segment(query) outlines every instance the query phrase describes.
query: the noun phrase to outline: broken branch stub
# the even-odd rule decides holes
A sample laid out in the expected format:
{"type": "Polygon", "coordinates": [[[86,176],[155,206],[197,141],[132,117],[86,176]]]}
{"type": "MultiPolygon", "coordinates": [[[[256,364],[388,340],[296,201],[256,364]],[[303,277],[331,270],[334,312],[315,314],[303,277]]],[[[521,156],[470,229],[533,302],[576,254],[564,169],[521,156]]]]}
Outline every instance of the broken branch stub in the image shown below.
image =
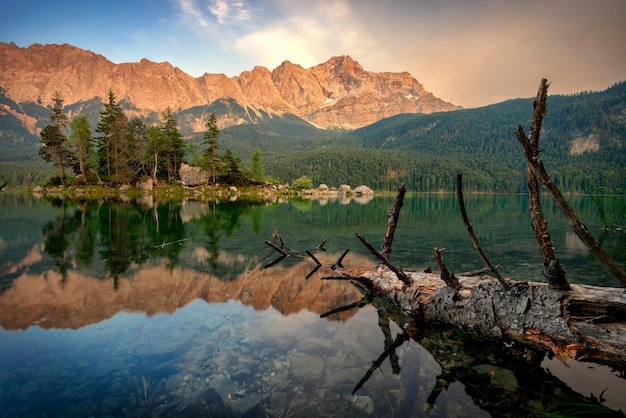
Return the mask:
{"type": "Polygon", "coordinates": [[[388,215],[387,231],[384,239],[382,248],[380,253],[385,257],[385,259],[389,260],[391,254],[394,235],[398,220],[400,211],[403,205],[404,196],[406,192],[406,187],[403,183],[399,188],[392,209],[388,215]]]}
{"type": "Polygon", "coordinates": [[[445,282],[448,288],[456,292],[461,286],[459,281],[457,277],[452,272],[448,270],[443,261],[442,253],[443,249],[439,250],[436,246],[433,253],[433,257],[438,266],[440,270],[440,276],[441,280],[445,282]]]}

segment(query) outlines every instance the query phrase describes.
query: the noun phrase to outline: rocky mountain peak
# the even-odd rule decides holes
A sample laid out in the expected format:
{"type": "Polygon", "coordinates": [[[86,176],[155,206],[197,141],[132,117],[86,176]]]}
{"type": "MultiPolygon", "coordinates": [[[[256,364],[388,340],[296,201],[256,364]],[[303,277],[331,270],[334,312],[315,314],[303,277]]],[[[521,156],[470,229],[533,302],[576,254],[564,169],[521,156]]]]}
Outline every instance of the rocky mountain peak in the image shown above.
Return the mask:
{"type": "MultiPolygon", "coordinates": [[[[69,45],[46,45],[34,44],[25,49],[13,44],[0,43],[0,85],[11,99],[18,103],[33,102],[48,106],[55,91],[60,93],[65,105],[79,104],[98,98],[103,101],[109,89],[113,90],[117,98],[133,106],[137,114],[146,115],[152,112],[161,112],[168,107],[178,111],[200,106],[207,106],[219,100],[231,99],[248,112],[249,121],[230,115],[217,115],[229,123],[250,123],[264,113],[269,115],[291,113],[320,127],[357,128],[400,113],[428,113],[460,108],[437,98],[426,90],[410,73],[376,73],[367,71],[348,55],[332,57],[328,61],[307,69],[286,60],[273,70],[259,66],[236,77],[207,73],[198,78],[194,78],[168,62],[156,63],[146,59],[133,63],[114,64],[101,55],[69,45]]],[[[189,122],[193,130],[203,130],[205,114],[199,120],[189,122]]]]}

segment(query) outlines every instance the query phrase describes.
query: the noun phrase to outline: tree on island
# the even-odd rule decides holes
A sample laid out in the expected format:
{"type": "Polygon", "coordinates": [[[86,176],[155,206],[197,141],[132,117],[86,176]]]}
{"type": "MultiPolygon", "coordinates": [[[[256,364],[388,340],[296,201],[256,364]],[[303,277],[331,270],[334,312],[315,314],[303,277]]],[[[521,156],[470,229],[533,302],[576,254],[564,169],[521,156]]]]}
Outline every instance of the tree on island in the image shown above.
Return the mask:
{"type": "Polygon", "coordinates": [[[217,126],[217,118],[215,114],[211,113],[208,120],[206,121],[205,126],[207,130],[203,135],[204,140],[203,144],[208,145],[204,152],[204,168],[211,174],[211,178],[214,184],[216,181],[216,175],[221,163],[221,159],[219,152],[220,147],[219,145],[218,138],[220,131],[217,126]]]}
{"type": "MultiPolygon", "coordinates": [[[[63,101],[57,93],[53,99],[54,104],[51,108],[53,124],[46,127],[41,134],[42,148],[40,153],[45,160],[53,162],[58,169],[62,184],[64,185],[65,167],[73,167],[75,173],[81,176],[84,183],[89,183],[88,173],[97,176],[97,182],[126,183],[150,176],[156,183],[160,178],[172,183],[177,177],[181,164],[185,162],[185,142],[179,129],[179,123],[176,113],[169,107],[162,113],[160,123],[148,126],[144,120],[138,117],[128,118],[117,101],[115,94],[109,89],[106,103],[102,103],[103,109],[100,113],[100,119],[94,131],[99,135],[93,138],[88,116],[83,113],[76,114],[71,122],[71,144],[65,131],[69,122],[62,109],[63,101]]],[[[251,180],[262,181],[264,177],[264,171],[261,162],[261,152],[257,149],[253,155],[251,170],[242,170],[241,161],[229,148],[220,156],[218,138],[220,131],[217,126],[217,116],[212,112],[205,124],[207,130],[204,134],[206,148],[203,154],[201,164],[209,173],[211,180],[215,183],[219,180],[229,184],[238,185],[249,184],[251,180]]]]}
{"type": "Polygon", "coordinates": [[[169,181],[176,177],[179,167],[184,161],[184,142],[181,134],[179,130],[179,123],[176,115],[169,106],[162,114],[162,118],[161,129],[165,137],[166,143],[165,151],[167,175],[169,181]]]}
{"type": "Polygon", "coordinates": [[[51,117],[53,124],[46,126],[42,131],[40,135],[41,146],[39,153],[45,161],[51,162],[57,167],[60,180],[64,185],[65,171],[65,167],[70,167],[74,164],[75,156],[71,150],[68,138],[65,132],[67,128],[68,118],[62,109],[63,100],[57,91],[52,98],[53,102],[51,109],[51,117]]]}
{"type": "Polygon", "coordinates": [[[264,168],[261,161],[262,155],[259,149],[257,147],[251,157],[251,168],[250,173],[253,180],[259,181],[263,181],[265,178],[265,173],[264,168]]]}
{"type": "Polygon", "coordinates": [[[75,152],[77,162],[77,166],[74,171],[85,179],[88,171],[91,169],[97,169],[97,161],[94,160],[93,139],[89,121],[88,119],[88,115],[84,113],[80,113],[75,115],[70,123],[71,133],[70,138],[76,151],[75,152]]]}
{"type": "Polygon", "coordinates": [[[109,178],[119,182],[123,180],[129,175],[129,160],[130,162],[129,147],[127,146],[128,132],[127,126],[128,119],[117,102],[116,97],[111,89],[108,91],[108,102],[103,103],[104,109],[100,114],[100,120],[96,128],[96,132],[100,133],[98,140],[98,149],[101,169],[109,178]]]}

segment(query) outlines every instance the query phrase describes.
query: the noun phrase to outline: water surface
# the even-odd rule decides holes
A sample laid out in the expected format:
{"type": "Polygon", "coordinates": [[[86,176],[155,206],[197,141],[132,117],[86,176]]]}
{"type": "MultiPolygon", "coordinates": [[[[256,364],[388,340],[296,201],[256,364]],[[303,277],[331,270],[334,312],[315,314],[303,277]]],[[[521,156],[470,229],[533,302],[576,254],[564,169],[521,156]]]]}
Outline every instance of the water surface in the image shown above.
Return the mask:
{"type": "MultiPolygon", "coordinates": [[[[474,416],[516,416],[617,411],[626,409],[622,396],[626,391],[623,375],[597,364],[562,363],[543,357],[523,362],[500,342],[478,339],[455,329],[428,327],[409,338],[401,315],[380,299],[367,300],[348,282],[320,280],[334,272],[326,266],[307,278],[316,265],[306,257],[290,257],[266,269],[279,255],[264,243],[278,232],[285,245],[299,252],[310,250],[327,265],[349,248],[344,265],[355,268],[374,268],[375,260],[354,236],[355,230],[379,247],[386,230],[386,217],[394,197],[377,197],[370,201],[290,201],[262,204],[247,202],[202,203],[192,201],[162,204],[153,203],[71,202],[41,200],[18,194],[0,192],[0,417],[140,416],[474,416]],[[324,251],[315,248],[325,239],[324,251]]],[[[408,196],[402,209],[391,260],[407,269],[433,266],[432,247],[445,248],[445,261],[456,273],[483,267],[462,225],[455,196],[408,196]]],[[[486,253],[506,277],[543,282],[539,255],[528,221],[526,196],[465,196],[468,215],[486,253]]],[[[578,241],[554,207],[547,200],[546,211],[558,255],[571,282],[610,286],[618,286],[578,241]]],[[[622,266],[625,256],[623,235],[602,233],[597,208],[590,198],[574,198],[571,204],[622,266]]]]}

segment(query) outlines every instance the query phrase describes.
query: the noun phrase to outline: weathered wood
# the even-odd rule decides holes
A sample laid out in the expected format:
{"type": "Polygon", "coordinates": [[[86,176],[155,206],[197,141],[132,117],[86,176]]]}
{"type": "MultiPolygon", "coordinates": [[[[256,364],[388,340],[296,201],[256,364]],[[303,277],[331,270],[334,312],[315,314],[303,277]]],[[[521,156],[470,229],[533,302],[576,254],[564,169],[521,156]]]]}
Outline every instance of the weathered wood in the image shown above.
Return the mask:
{"type": "Polygon", "coordinates": [[[460,210],[464,224],[474,247],[485,264],[488,268],[496,277],[501,284],[505,287],[509,286],[497,269],[497,267],[493,265],[484,252],[473,230],[473,227],[469,221],[467,214],[463,197],[462,184],[462,173],[457,173],[456,182],[457,196],[460,210]]]}
{"type": "MultiPolygon", "coordinates": [[[[434,257],[441,271],[441,276],[428,272],[412,272],[399,270],[357,233],[358,238],[382,261],[375,271],[354,271],[344,268],[336,270],[343,279],[350,279],[357,287],[387,299],[409,316],[427,323],[441,323],[458,327],[479,335],[530,344],[550,351],[560,358],[592,359],[626,368],[626,294],[624,289],[568,284],[554,251],[540,203],[539,182],[550,193],[576,233],[592,252],[622,283],[626,285],[626,275],[587,230],[551,180],[538,157],[538,146],[547,92],[547,82],[543,79],[534,108],[530,139],[519,126],[516,134],[526,154],[533,226],[543,257],[545,275],[550,283],[524,282],[501,278],[456,276],[450,272],[443,262],[440,249],[435,248],[434,257]]],[[[475,247],[480,249],[465,211],[461,191],[458,187],[462,215],[475,247]]],[[[400,192],[392,211],[397,216],[401,203],[400,192]]]]}
{"type": "Polygon", "coordinates": [[[400,269],[389,262],[387,257],[386,257],[381,253],[376,250],[366,239],[357,232],[355,232],[356,237],[369,249],[371,253],[375,255],[383,265],[384,265],[396,274],[397,277],[406,285],[410,284],[410,280],[406,274],[400,269]]]}
{"type": "Polygon", "coordinates": [[[447,284],[448,288],[456,292],[460,288],[460,284],[457,277],[451,272],[448,269],[443,261],[442,253],[443,249],[439,249],[435,246],[433,253],[433,257],[440,270],[440,278],[447,284]]]}
{"type": "MultiPolygon", "coordinates": [[[[554,247],[543,211],[540,196],[539,182],[528,161],[526,170],[527,180],[527,184],[529,192],[529,209],[531,216],[531,225],[538,244],[544,266],[543,273],[551,287],[562,290],[569,290],[569,285],[559,261],[556,256],[554,247]]],[[[531,122],[530,138],[527,138],[523,132],[518,130],[518,140],[526,143],[532,160],[537,160],[539,155],[539,141],[543,118],[546,114],[546,104],[548,83],[546,79],[542,79],[540,85],[537,97],[533,104],[533,116],[531,122]]]]}
{"type": "MultiPolygon", "coordinates": [[[[533,152],[533,144],[538,142],[541,125],[539,121],[538,126],[533,122],[531,128],[531,139],[527,138],[521,126],[517,127],[517,137],[524,151],[528,165],[537,179],[551,196],[559,208],[570,224],[574,232],[594,255],[613,276],[619,280],[622,286],[626,286],[626,273],[622,270],[591,233],[580,219],[556,186],[547,172],[542,162],[538,157],[538,152],[533,152]]],[[[537,119],[540,121],[545,113],[545,103],[548,85],[546,80],[542,78],[539,90],[538,97],[535,103],[533,121],[537,119]]]]}
{"type": "Polygon", "coordinates": [[[522,282],[508,279],[509,289],[505,288],[495,278],[458,276],[459,288],[454,292],[436,273],[406,272],[412,283],[408,288],[390,271],[382,265],[375,271],[357,272],[343,271],[344,278],[352,278],[356,286],[387,299],[408,315],[423,321],[453,325],[479,335],[516,341],[550,350],[559,358],[591,359],[626,368],[626,296],[623,289],[572,284],[569,292],[550,288],[546,283],[522,282]]]}
{"type": "Polygon", "coordinates": [[[392,244],[396,227],[398,222],[400,210],[403,205],[403,199],[406,192],[406,187],[404,183],[399,187],[394,204],[391,211],[388,215],[388,222],[387,231],[384,239],[382,248],[380,252],[385,259],[389,260],[392,250],[392,244]]]}

